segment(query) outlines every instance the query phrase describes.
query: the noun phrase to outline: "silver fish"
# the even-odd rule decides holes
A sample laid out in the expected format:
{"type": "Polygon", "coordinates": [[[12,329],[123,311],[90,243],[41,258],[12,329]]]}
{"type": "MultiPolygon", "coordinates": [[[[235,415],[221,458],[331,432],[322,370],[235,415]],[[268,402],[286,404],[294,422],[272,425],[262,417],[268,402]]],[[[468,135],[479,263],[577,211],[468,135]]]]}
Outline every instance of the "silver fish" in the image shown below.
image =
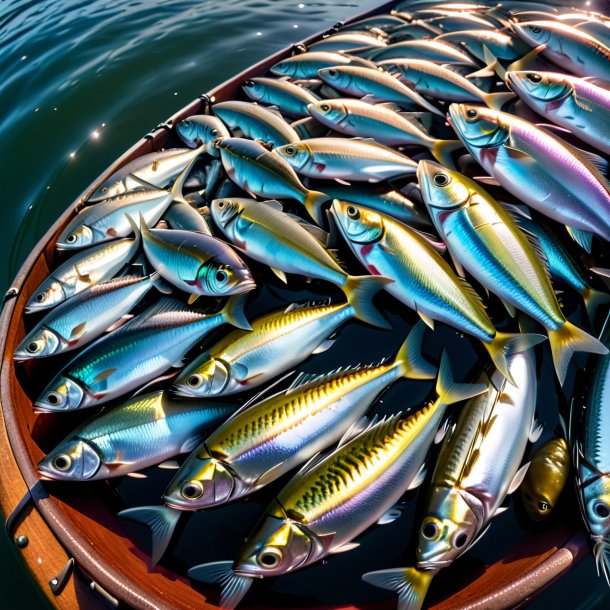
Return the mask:
{"type": "Polygon", "coordinates": [[[307,89],[290,82],[272,78],[258,77],[246,80],[242,85],[242,89],[250,99],[266,104],[277,106],[282,113],[297,118],[308,117],[307,105],[316,102],[318,98],[311,92],[307,89]]]}
{"type": "Polygon", "coordinates": [[[282,76],[289,76],[293,78],[315,78],[318,74],[318,70],[332,66],[343,65],[357,66],[371,68],[375,68],[374,63],[358,57],[342,54],[322,51],[304,53],[282,60],[270,68],[271,73],[282,76]]]}
{"type": "Polygon", "coordinates": [[[209,115],[192,115],[179,122],[175,127],[176,132],[183,142],[191,148],[197,148],[203,145],[206,153],[214,157],[219,157],[219,152],[213,142],[220,137],[229,137],[230,133],[224,124],[219,118],[209,115]]]}

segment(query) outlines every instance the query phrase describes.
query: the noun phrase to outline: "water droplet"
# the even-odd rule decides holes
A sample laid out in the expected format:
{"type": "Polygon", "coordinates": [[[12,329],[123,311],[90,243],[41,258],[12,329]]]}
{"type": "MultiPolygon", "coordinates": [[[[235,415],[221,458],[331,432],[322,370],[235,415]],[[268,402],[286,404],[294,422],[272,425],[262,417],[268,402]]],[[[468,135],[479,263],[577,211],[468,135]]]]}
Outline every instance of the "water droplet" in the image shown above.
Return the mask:
{"type": "Polygon", "coordinates": [[[178,95],[178,92],[174,92],[173,95],[176,96],[178,95]]]}
{"type": "Polygon", "coordinates": [[[262,36],[262,32],[259,31],[257,32],[256,33],[257,36],[262,36]]]}
{"type": "Polygon", "coordinates": [[[298,8],[302,9],[303,8],[305,7],[305,4],[301,3],[299,5],[298,3],[298,8]]]}
{"type": "Polygon", "coordinates": [[[70,158],[74,158],[76,154],[76,152],[71,152],[70,154],[70,158]]]}
{"type": "Polygon", "coordinates": [[[299,25],[298,27],[298,24],[294,24],[293,27],[294,29],[298,29],[299,25]]]}
{"type": "Polygon", "coordinates": [[[35,112],[39,112],[40,108],[38,106],[35,110],[35,112]]]}
{"type": "Polygon", "coordinates": [[[22,62],[23,61],[27,59],[27,55],[23,55],[21,58],[22,62]]]}
{"type": "Polygon", "coordinates": [[[97,130],[94,130],[90,136],[96,139],[98,138],[100,134],[99,133],[97,130]]]}
{"type": "Polygon", "coordinates": [[[56,111],[59,109],[56,107],[54,107],[53,110],[56,111]]]}

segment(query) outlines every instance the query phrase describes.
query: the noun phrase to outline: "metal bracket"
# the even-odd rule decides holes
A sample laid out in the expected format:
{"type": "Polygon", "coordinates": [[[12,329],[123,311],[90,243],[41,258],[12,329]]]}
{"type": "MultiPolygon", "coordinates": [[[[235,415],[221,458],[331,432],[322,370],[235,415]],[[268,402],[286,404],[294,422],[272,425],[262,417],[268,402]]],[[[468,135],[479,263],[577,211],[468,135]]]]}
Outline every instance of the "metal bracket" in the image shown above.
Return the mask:
{"type": "Polygon", "coordinates": [[[8,536],[12,539],[17,523],[22,512],[31,504],[35,505],[38,500],[48,497],[49,496],[39,480],[31,489],[27,491],[18,504],[13,510],[5,522],[5,528],[8,536]]]}
{"type": "Polygon", "coordinates": [[[68,582],[73,573],[75,564],[74,558],[70,558],[67,562],[64,567],[58,575],[52,579],[49,583],[51,590],[55,596],[60,595],[68,582]]]}
{"type": "Polygon", "coordinates": [[[144,136],[144,139],[146,139],[150,140],[154,138],[155,132],[156,132],[161,129],[166,129],[164,130],[170,131],[171,130],[173,126],[172,121],[170,118],[167,122],[160,123],[144,136]]]}
{"type": "Polygon", "coordinates": [[[5,294],[3,298],[3,304],[5,303],[12,298],[14,298],[18,295],[18,291],[16,287],[11,287],[5,294]]]}
{"type": "Polygon", "coordinates": [[[211,100],[210,96],[206,93],[199,95],[199,98],[202,104],[202,110],[204,114],[209,114],[210,112],[211,104],[211,100]]]}
{"type": "Polygon", "coordinates": [[[93,592],[98,594],[109,607],[113,608],[117,608],[119,605],[119,600],[113,596],[96,582],[92,581],[90,584],[90,588],[93,592]]]}
{"type": "Polygon", "coordinates": [[[297,44],[293,46],[291,50],[291,55],[293,56],[303,54],[307,52],[307,48],[306,45],[302,44],[297,44]]]}

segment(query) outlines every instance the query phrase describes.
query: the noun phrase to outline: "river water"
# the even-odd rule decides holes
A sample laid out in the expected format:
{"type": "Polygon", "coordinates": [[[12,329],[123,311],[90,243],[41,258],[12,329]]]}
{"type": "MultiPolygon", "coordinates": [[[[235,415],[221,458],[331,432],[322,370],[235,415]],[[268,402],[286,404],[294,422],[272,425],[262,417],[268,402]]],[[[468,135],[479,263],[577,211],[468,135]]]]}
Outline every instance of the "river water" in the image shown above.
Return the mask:
{"type": "MultiPolygon", "coordinates": [[[[144,134],[195,97],[267,55],[378,3],[374,0],[299,2],[292,0],[137,0],[131,1],[3,0],[0,4],[0,132],[2,136],[0,159],[2,224],[7,233],[0,241],[0,293],[4,293],[25,257],[59,214],[103,169],[144,134]]],[[[536,600],[531,608],[610,608],[610,597],[604,583],[595,577],[593,562],[589,559],[536,600]]],[[[0,606],[5,610],[47,607],[21,565],[12,544],[4,535],[0,540],[0,606]]],[[[506,528],[492,527],[485,542],[487,547],[505,544],[506,528]]],[[[382,556],[378,567],[386,567],[382,556]]]]}

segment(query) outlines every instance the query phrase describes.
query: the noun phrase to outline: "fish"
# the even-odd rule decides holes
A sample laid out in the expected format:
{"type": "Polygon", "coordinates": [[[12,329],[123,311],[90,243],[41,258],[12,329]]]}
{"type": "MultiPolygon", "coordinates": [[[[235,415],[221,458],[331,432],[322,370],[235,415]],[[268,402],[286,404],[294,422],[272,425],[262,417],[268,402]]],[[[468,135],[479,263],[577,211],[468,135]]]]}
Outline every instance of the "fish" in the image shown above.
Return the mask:
{"type": "Polygon", "coordinates": [[[606,81],[610,81],[610,48],[589,34],[579,29],[557,21],[529,21],[524,23],[512,22],[512,28],[517,36],[532,47],[537,49],[542,57],[579,76],[586,77],[597,77],[606,81]]]}
{"type": "Polygon", "coordinates": [[[445,13],[427,20],[426,23],[434,27],[439,29],[443,32],[450,32],[464,30],[472,30],[487,31],[496,29],[499,24],[492,18],[467,12],[461,12],[445,11],[445,13]]]}
{"type": "Polygon", "coordinates": [[[532,109],[553,123],[571,131],[580,139],[606,154],[610,154],[610,90],[595,84],[586,79],[573,77],[565,74],[530,70],[526,71],[506,72],[507,85],[532,109]]]}
{"type": "Polygon", "coordinates": [[[337,304],[330,303],[320,304],[313,303],[293,304],[260,317],[251,322],[252,331],[234,330],[191,362],[176,378],[172,389],[178,396],[191,397],[224,396],[249,390],[265,383],[284,372],[292,370],[311,355],[321,353],[332,347],[334,341],[331,337],[340,326],[359,315],[358,307],[365,310],[364,316],[369,317],[368,310],[375,312],[372,300],[373,294],[368,294],[369,299],[352,304],[348,302],[337,304]]]}
{"type": "Polygon", "coordinates": [[[399,113],[381,105],[376,105],[353,99],[343,99],[323,100],[309,106],[308,110],[312,117],[336,131],[351,136],[362,138],[370,138],[382,144],[389,146],[422,146],[429,149],[436,158],[444,159],[448,152],[461,145],[459,141],[441,140],[430,136],[418,126],[416,122],[410,119],[408,114],[399,113]]]}
{"type": "Polygon", "coordinates": [[[102,480],[126,475],[163,462],[183,453],[191,452],[203,439],[206,431],[227,419],[236,410],[233,405],[207,401],[175,401],[162,390],[141,396],[136,396],[116,407],[93,418],[76,428],[39,462],[38,470],[45,478],[66,481],[85,481],[102,480]]]}
{"type": "Polygon", "coordinates": [[[13,358],[19,361],[41,358],[66,353],[80,348],[98,338],[109,328],[118,323],[136,306],[155,284],[159,285],[158,279],[154,276],[140,277],[130,276],[112,279],[92,286],[53,309],[28,332],[15,351],[13,358]]]}
{"type": "Polygon", "coordinates": [[[418,167],[418,178],[426,206],[438,231],[458,265],[473,275],[482,285],[502,299],[509,309],[518,308],[543,325],[547,331],[557,375],[563,385],[571,357],[576,350],[605,354],[605,348],[598,340],[574,325],[566,319],[557,300],[543,253],[534,236],[528,237],[519,227],[515,219],[478,184],[460,173],[449,170],[431,161],[421,161],[418,167]]]}
{"type": "MultiPolygon", "coordinates": [[[[579,405],[580,401],[572,403],[569,441],[571,447],[576,483],[576,493],[582,517],[593,545],[593,553],[598,571],[610,584],[610,473],[610,466],[606,442],[610,417],[610,403],[607,399],[610,379],[610,355],[597,356],[587,374],[588,385],[584,401],[579,405]],[[580,408],[576,411],[577,404],[580,408]]],[[[599,339],[605,345],[610,347],[610,326],[607,319],[599,339]]]]}
{"type": "Polygon", "coordinates": [[[381,47],[386,46],[385,42],[375,37],[368,36],[365,34],[346,34],[338,33],[329,36],[318,41],[309,46],[309,51],[325,51],[336,52],[343,51],[348,53],[354,49],[359,49],[363,47],[381,47]]]}
{"type": "Polygon", "coordinates": [[[365,59],[349,55],[323,51],[313,51],[296,55],[280,61],[270,68],[270,72],[275,75],[282,76],[287,76],[298,79],[316,78],[320,69],[332,66],[357,66],[375,69],[375,64],[365,59]]]}
{"type": "Polygon", "coordinates": [[[481,62],[487,63],[487,59],[485,56],[485,46],[497,59],[513,62],[524,56],[529,51],[530,47],[519,39],[509,33],[490,30],[466,30],[444,33],[434,39],[441,42],[447,42],[456,46],[461,46],[467,49],[469,53],[481,62]]]}
{"type": "MultiPolygon", "coordinates": [[[[122,237],[129,237],[134,231],[132,219],[141,217],[149,224],[155,225],[175,198],[183,201],[183,194],[182,190],[189,171],[197,158],[196,156],[178,176],[170,190],[162,190],[154,188],[145,188],[127,192],[86,207],[82,209],[61,233],[56,243],[56,249],[61,250],[74,250],[122,237]]],[[[203,153],[203,146],[198,151],[203,153]]]]}
{"type": "Polygon", "coordinates": [[[555,135],[513,115],[484,107],[453,103],[449,108],[450,122],[457,134],[480,165],[507,191],[528,205],[545,215],[567,226],[572,236],[581,246],[590,251],[592,233],[606,240],[610,240],[610,184],[596,164],[601,163],[600,158],[575,148],[555,135]]]}
{"type": "Polygon", "coordinates": [[[513,92],[507,92],[487,93],[476,86],[469,79],[446,67],[427,60],[386,60],[379,63],[382,68],[398,74],[399,80],[422,95],[433,97],[444,101],[463,102],[481,102],[493,108],[499,109],[516,96],[513,92]]]}
{"type": "Polygon", "coordinates": [[[377,28],[385,30],[405,25],[406,21],[400,17],[389,14],[384,14],[364,18],[354,22],[350,22],[348,27],[352,30],[366,30],[370,28],[377,28]]]}
{"type": "Polygon", "coordinates": [[[164,214],[163,218],[169,225],[171,229],[178,230],[195,231],[207,235],[213,235],[204,216],[200,209],[192,205],[187,201],[185,202],[173,202],[164,214]]]}
{"type": "Polygon", "coordinates": [[[316,138],[275,148],[273,153],[291,166],[297,173],[311,178],[328,179],[336,179],[371,182],[373,183],[416,173],[417,163],[410,158],[370,139],[316,138]]]}
{"type": "Polygon", "coordinates": [[[192,310],[174,298],[164,297],[116,330],[88,346],[66,365],[49,383],[34,404],[36,412],[64,412],[99,406],[141,388],[174,366],[180,366],[186,353],[211,331],[224,324],[231,324],[238,327],[248,329],[249,325],[243,311],[244,295],[239,295],[228,300],[224,308],[216,314],[208,315],[192,310]]]}
{"type": "Polygon", "coordinates": [[[175,127],[175,131],[183,142],[190,148],[197,148],[204,146],[205,152],[214,157],[220,157],[219,152],[213,143],[217,138],[230,137],[230,133],[224,123],[217,117],[210,115],[192,115],[178,122],[175,127]]]}
{"type": "MultiPolygon", "coordinates": [[[[420,20],[415,20],[403,26],[392,30],[386,40],[386,45],[393,44],[409,40],[423,39],[436,37],[442,33],[442,30],[427,22],[420,20]]],[[[369,47],[363,51],[365,55],[375,48],[369,47]]],[[[359,50],[352,50],[352,53],[358,54],[359,50]]]]}
{"type": "Polygon", "coordinates": [[[457,276],[435,248],[417,231],[386,216],[354,204],[335,200],[331,208],[333,218],[353,253],[371,274],[385,276],[395,281],[386,286],[386,291],[413,310],[433,329],[435,320],[443,322],[480,340],[496,366],[511,380],[507,358],[512,353],[521,351],[544,340],[541,335],[501,333],[496,330],[479,296],[463,278],[457,276]]]}
{"type": "Polygon", "coordinates": [[[476,382],[488,388],[487,393],[475,396],[460,411],[456,425],[449,430],[444,439],[433,474],[418,532],[415,567],[387,569],[364,574],[363,581],[398,593],[400,610],[420,610],[431,582],[435,575],[465,553],[484,535],[492,518],[507,509],[502,504],[506,496],[514,492],[520,485],[530,464],[521,465],[528,442],[536,442],[543,430],[535,419],[537,383],[535,359],[532,349],[510,357],[509,364],[512,377],[517,381],[516,385],[509,384],[500,372],[482,373],[476,382]]]}
{"type": "Polygon", "coordinates": [[[301,182],[292,167],[281,157],[265,148],[260,143],[238,138],[224,138],[217,143],[221,153],[221,157],[224,167],[232,181],[251,194],[267,198],[288,198],[295,199],[303,204],[311,217],[320,225],[324,225],[324,217],[320,206],[329,198],[323,193],[307,189],[301,182]]]}
{"type": "Polygon", "coordinates": [[[247,138],[256,139],[271,143],[274,147],[294,142],[298,142],[300,138],[296,132],[284,119],[279,113],[262,106],[250,102],[234,100],[221,102],[214,104],[212,110],[232,131],[238,128],[247,138]]]}
{"type": "Polygon", "coordinates": [[[196,296],[227,296],[243,293],[254,289],[256,284],[248,267],[232,248],[215,237],[191,231],[168,229],[149,229],[144,220],[140,218],[140,228],[144,252],[147,259],[167,282],[191,295],[190,303],[194,302],[196,296]]]}
{"type": "Polygon", "coordinates": [[[584,271],[560,239],[557,231],[550,228],[548,224],[541,219],[533,220],[522,215],[518,221],[519,226],[526,231],[535,235],[546,259],[553,282],[559,282],[568,286],[582,296],[591,323],[593,326],[598,307],[610,303],[610,295],[592,287],[584,271]]]}
{"type": "Polygon", "coordinates": [[[312,116],[307,116],[308,117],[299,120],[292,123],[292,126],[299,135],[302,140],[318,137],[323,137],[328,135],[329,131],[327,127],[317,121],[312,116]]]}
{"type": "Polygon", "coordinates": [[[114,240],[107,243],[103,243],[75,254],[51,272],[33,293],[27,301],[25,309],[26,313],[38,312],[55,306],[94,285],[110,279],[129,263],[139,249],[140,245],[140,238],[137,234],[135,238],[129,238],[114,240]]]}
{"type": "Polygon", "coordinates": [[[307,89],[290,82],[273,78],[259,77],[247,79],[242,85],[242,89],[250,99],[262,103],[278,107],[281,113],[296,118],[301,118],[308,117],[307,105],[317,101],[319,98],[307,89]]]}
{"type": "Polygon", "coordinates": [[[305,466],[276,496],[244,543],[235,560],[195,566],[188,571],[191,578],[221,585],[220,607],[233,609],[248,591],[253,579],[277,576],[295,571],[319,561],[331,554],[350,550],[355,547],[354,538],[383,517],[407,490],[419,486],[425,475],[425,459],[446,409],[449,405],[486,391],[484,384],[462,384],[454,382],[448,358],[444,352],[436,388],[437,398],[410,415],[399,414],[375,421],[353,438],[347,437],[332,453],[305,466]]]}
{"type": "Polygon", "coordinates": [[[463,52],[456,46],[447,42],[435,40],[421,39],[423,40],[409,40],[388,45],[381,49],[375,49],[371,52],[367,53],[367,58],[376,63],[388,59],[417,59],[428,60],[444,64],[458,64],[470,66],[476,66],[475,62],[467,54],[463,52]]]}
{"type": "Polygon", "coordinates": [[[444,116],[440,110],[416,92],[407,87],[394,76],[383,71],[355,66],[336,66],[319,70],[318,75],[326,83],[340,92],[361,98],[365,101],[392,102],[408,108],[417,107],[422,108],[439,115],[444,116]]]}
{"type": "Polygon", "coordinates": [[[90,203],[99,201],[142,187],[142,181],[159,189],[166,188],[171,181],[176,178],[193,159],[201,155],[198,148],[194,149],[175,148],[145,154],[131,161],[105,179],[86,200],[90,203]]]}
{"type": "Polygon", "coordinates": [[[537,449],[531,459],[530,466],[520,487],[522,502],[530,519],[534,521],[542,521],[549,517],[551,513],[555,508],[566,484],[570,473],[571,462],[569,445],[564,438],[558,437],[550,440],[537,449]]]}

